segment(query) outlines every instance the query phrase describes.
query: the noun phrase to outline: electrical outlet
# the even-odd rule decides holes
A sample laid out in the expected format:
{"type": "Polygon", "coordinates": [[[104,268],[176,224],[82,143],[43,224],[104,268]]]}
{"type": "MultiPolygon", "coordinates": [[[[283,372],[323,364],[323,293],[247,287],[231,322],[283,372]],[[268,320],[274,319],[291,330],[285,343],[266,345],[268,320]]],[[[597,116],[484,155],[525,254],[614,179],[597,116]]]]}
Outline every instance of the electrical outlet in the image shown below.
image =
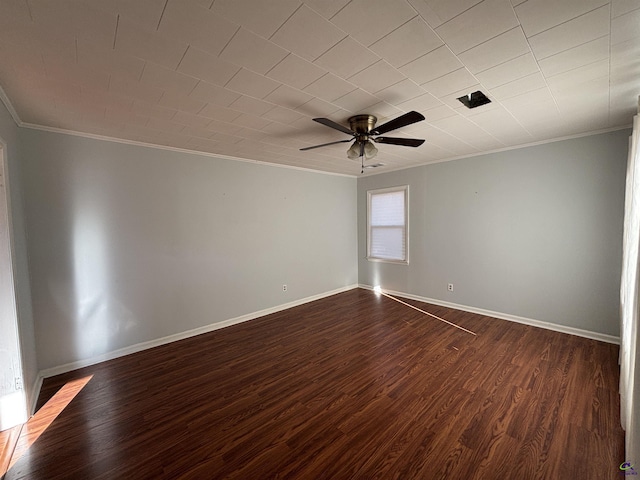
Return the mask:
{"type": "Polygon", "coordinates": [[[286,292],[287,290],[287,286],[285,283],[282,287],[283,292],[286,292]]]}
{"type": "Polygon", "coordinates": [[[454,290],[454,285],[451,283],[449,283],[447,287],[448,291],[453,292],[454,290]]]}

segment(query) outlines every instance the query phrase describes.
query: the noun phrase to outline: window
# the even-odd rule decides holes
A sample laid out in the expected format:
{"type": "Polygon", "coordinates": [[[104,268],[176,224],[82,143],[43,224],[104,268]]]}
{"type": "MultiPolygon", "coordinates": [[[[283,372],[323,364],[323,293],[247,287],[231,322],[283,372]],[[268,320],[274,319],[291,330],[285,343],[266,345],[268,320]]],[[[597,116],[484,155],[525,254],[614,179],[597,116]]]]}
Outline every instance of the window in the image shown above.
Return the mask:
{"type": "Polygon", "coordinates": [[[368,231],[367,236],[368,248],[367,259],[377,261],[385,261],[399,263],[408,263],[408,185],[377,190],[368,191],[367,224],[368,231]]]}

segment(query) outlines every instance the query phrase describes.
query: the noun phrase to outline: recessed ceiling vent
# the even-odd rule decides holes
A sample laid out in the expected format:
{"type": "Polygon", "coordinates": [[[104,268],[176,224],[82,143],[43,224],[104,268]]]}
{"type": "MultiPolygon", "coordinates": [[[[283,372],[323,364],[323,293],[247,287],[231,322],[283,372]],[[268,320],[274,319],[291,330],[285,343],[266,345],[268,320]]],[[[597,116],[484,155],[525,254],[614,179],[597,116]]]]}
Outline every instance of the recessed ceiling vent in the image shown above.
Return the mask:
{"type": "Polygon", "coordinates": [[[475,108],[492,102],[485,94],[480,91],[477,91],[458,98],[459,101],[465,105],[469,109],[475,108]]]}
{"type": "Polygon", "coordinates": [[[376,163],[374,164],[364,165],[363,168],[366,169],[370,169],[377,168],[381,167],[385,165],[384,163],[376,163]]]}

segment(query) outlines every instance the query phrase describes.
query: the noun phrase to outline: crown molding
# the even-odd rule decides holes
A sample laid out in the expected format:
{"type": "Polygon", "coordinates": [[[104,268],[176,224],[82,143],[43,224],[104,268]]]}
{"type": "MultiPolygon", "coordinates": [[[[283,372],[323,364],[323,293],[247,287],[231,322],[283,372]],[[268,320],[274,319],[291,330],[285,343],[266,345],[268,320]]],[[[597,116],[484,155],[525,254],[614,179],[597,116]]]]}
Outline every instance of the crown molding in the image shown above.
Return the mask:
{"type": "Polygon", "coordinates": [[[0,88],[0,99],[7,109],[17,126],[22,127],[24,124],[18,115],[9,98],[1,85],[0,88]]]}

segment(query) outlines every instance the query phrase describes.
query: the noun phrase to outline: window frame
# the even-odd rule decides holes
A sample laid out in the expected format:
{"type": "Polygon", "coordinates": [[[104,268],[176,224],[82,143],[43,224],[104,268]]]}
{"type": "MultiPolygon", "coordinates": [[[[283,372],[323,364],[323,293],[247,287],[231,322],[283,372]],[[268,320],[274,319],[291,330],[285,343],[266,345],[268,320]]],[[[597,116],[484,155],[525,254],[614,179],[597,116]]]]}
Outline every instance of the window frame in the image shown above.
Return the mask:
{"type": "Polygon", "coordinates": [[[367,217],[366,221],[367,235],[367,251],[366,260],[373,262],[379,262],[405,265],[409,265],[409,185],[401,185],[386,188],[370,190],[367,191],[367,217]],[[392,259],[377,257],[371,255],[371,238],[372,228],[371,221],[371,209],[372,197],[376,195],[390,193],[395,193],[399,192],[404,192],[404,225],[405,259],[392,259]]]}

